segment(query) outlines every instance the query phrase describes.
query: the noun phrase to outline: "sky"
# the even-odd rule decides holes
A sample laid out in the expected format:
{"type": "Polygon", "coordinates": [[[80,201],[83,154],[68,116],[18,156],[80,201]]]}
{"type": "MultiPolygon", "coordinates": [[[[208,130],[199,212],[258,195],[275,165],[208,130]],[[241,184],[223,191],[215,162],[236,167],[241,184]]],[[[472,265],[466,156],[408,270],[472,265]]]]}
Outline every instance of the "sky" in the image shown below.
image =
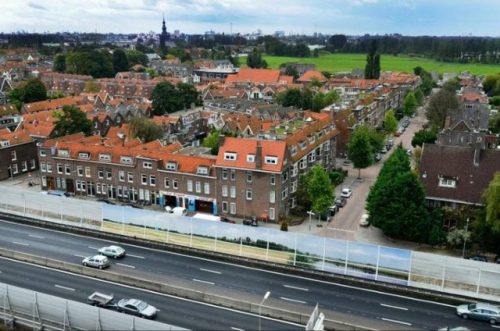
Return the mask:
{"type": "Polygon", "coordinates": [[[0,23],[0,32],[26,31],[31,32],[99,32],[132,33],[139,32],[160,31],[162,17],[164,13],[169,33],[178,30],[187,33],[202,33],[206,31],[251,33],[260,29],[263,33],[271,34],[277,31],[283,31],[287,34],[311,34],[315,32],[327,34],[341,33],[351,35],[397,33],[408,35],[500,36],[500,0],[284,0],[42,0],[0,0],[0,12],[2,16],[0,23]]]}

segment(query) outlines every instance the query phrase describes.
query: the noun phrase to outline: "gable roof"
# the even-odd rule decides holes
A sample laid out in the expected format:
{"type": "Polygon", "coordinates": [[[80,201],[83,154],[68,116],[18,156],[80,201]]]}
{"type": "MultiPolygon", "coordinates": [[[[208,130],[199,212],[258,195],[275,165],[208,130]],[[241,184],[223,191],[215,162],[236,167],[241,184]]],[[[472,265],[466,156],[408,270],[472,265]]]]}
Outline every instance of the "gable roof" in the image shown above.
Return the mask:
{"type": "Polygon", "coordinates": [[[496,171],[500,171],[500,151],[490,149],[482,150],[469,147],[451,146],[443,146],[432,144],[424,144],[421,157],[419,172],[426,191],[426,195],[428,199],[455,201],[465,203],[482,204],[482,194],[492,179],[496,171]],[[439,186],[439,177],[456,179],[456,187],[452,188],[439,186]]]}
{"type": "Polygon", "coordinates": [[[297,79],[297,81],[302,82],[309,82],[313,80],[314,79],[316,79],[321,82],[325,82],[328,80],[327,79],[320,71],[314,70],[308,70],[310,71],[306,71],[302,76],[297,79]]]}
{"type": "MultiPolygon", "coordinates": [[[[8,141],[10,146],[21,144],[33,141],[31,137],[25,132],[24,131],[20,131],[10,132],[10,131],[6,129],[7,130],[1,130],[0,133],[0,141],[8,141]]],[[[2,148],[1,144],[0,148],[2,148]]]]}
{"type": "Polygon", "coordinates": [[[237,74],[233,75],[229,75],[226,79],[225,83],[240,82],[268,83],[278,83],[281,74],[279,70],[267,69],[259,69],[245,68],[241,68],[237,74]]]}
{"type": "Polygon", "coordinates": [[[286,161],[285,162],[286,152],[286,144],[284,141],[266,140],[226,137],[222,145],[217,156],[216,166],[221,167],[268,171],[273,172],[281,172],[286,161]],[[275,164],[266,164],[265,159],[266,156],[273,156],[278,158],[278,162],[275,164]],[[225,152],[237,153],[236,160],[225,160],[225,152]],[[247,162],[247,155],[255,155],[255,162],[247,162]],[[260,146],[261,150],[261,155],[259,156],[257,146],[260,146]],[[260,168],[257,163],[259,157],[261,159],[260,168]]]}

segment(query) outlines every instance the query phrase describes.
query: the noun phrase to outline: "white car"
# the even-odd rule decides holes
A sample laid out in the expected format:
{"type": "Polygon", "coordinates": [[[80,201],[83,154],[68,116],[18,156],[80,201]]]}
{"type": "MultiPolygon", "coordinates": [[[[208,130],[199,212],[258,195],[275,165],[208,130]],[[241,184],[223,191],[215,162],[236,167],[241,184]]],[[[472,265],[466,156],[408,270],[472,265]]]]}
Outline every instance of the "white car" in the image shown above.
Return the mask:
{"type": "Polygon", "coordinates": [[[362,215],[360,219],[360,223],[359,221],[360,226],[366,227],[369,226],[369,222],[368,221],[369,215],[365,213],[365,214],[362,215]]]}
{"type": "Polygon", "coordinates": [[[352,190],[349,188],[345,188],[343,189],[342,189],[341,193],[341,197],[346,198],[350,198],[352,195],[352,190]]]}
{"type": "Polygon", "coordinates": [[[99,253],[105,256],[111,257],[115,259],[119,258],[124,257],[126,253],[124,249],[122,247],[115,245],[110,245],[112,246],[103,247],[98,250],[99,253]]]}
{"type": "Polygon", "coordinates": [[[82,262],[83,266],[95,267],[96,268],[102,269],[110,266],[110,264],[109,260],[106,256],[100,255],[94,255],[96,256],[92,256],[84,258],[82,262]]]}

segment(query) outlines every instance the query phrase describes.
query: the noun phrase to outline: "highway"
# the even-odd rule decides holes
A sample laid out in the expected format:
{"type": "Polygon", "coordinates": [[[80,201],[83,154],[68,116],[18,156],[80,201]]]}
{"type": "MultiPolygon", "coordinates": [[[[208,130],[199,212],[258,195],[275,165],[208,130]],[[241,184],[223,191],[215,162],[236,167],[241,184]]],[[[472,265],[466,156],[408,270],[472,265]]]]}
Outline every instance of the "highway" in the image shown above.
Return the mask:
{"type": "MultiPolygon", "coordinates": [[[[130,287],[111,284],[107,282],[53,270],[46,268],[0,258],[0,282],[80,302],[86,302],[86,298],[94,291],[114,294],[115,299],[128,298],[139,298],[156,307],[160,310],[156,319],[158,321],[193,330],[245,330],[258,329],[258,316],[242,313],[185,300],[141,290],[130,287]]],[[[303,328],[292,324],[279,322],[263,318],[261,321],[263,330],[303,330],[303,328]]]]}
{"type": "MultiPolygon", "coordinates": [[[[474,330],[493,329],[486,323],[460,319],[455,313],[454,307],[436,303],[348,286],[304,278],[237,265],[123,244],[127,252],[127,257],[112,262],[111,270],[171,284],[178,285],[258,303],[266,291],[271,291],[271,297],[266,301],[266,305],[310,313],[317,302],[328,319],[342,320],[373,328],[384,329],[399,329],[403,328],[435,330],[446,326],[453,327],[461,325],[474,330]]],[[[95,253],[98,248],[112,243],[108,241],[75,235],[29,226],[0,221],[0,246],[10,249],[73,263],[81,263],[82,258],[95,253]]],[[[199,313],[198,308],[183,309],[168,303],[166,309],[174,309],[192,314],[199,313]]],[[[205,315],[217,321],[229,321],[229,317],[221,317],[222,312],[205,315]]],[[[82,300],[97,288],[90,286],[80,293],[79,300],[82,300]]],[[[179,324],[177,320],[167,322],[194,329],[206,326],[207,321],[195,326],[179,324]]],[[[4,261],[0,261],[1,279],[5,277],[4,261]]],[[[158,299],[144,299],[157,306],[158,299]]],[[[63,275],[58,278],[62,283],[67,276],[63,275]]],[[[116,295],[121,292],[108,289],[116,295]]],[[[13,285],[22,285],[5,281],[13,285]]]]}

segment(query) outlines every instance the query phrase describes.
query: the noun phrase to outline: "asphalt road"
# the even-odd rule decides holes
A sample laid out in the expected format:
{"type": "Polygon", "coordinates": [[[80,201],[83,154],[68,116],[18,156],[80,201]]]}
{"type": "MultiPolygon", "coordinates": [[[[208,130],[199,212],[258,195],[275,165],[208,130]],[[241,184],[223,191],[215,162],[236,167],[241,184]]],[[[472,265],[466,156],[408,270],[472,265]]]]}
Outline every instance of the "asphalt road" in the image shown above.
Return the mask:
{"type": "MultiPolygon", "coordinates": [[[[94,291],[114,294],[115,299],[128,298],[136,298],[141,299],[156,307],[160,310],[156,319],[157,321],[194,330],[250,330],[258,328],[258,316],[233,311],[158,294],[126,286],[116,285],[90,278],[79,276],[32,265],[0,258],[0,282],[56,296],[75,301],[86,302],[86,298],[94,291]]],[[[301,330],[303,327],[262,318],[262,330],[301,330]]]]}
{"type": "MultiPolygon", "coordinates": [[[[150,279],[241,299],[258,303],[266,291],[271,291],[271,297],[266,301],[266,305],[310,313],[317,302],[328,319],[335,319],[380,329],[399,328],[437,329],[446,326],[464,325],[472,329],[485,329],[490,328],[488,324],[472,321],[463,321],[455,315],[454,307],[430,302],[332,283],[324,282],[247,267],[123,244],[127,251],[127,256],[123,259],[112,262],[111,270],[150,279]]],[[[74,263],[81,263],[82,257],[94,254],[97,248],[111,244],[109,241],[75,235],[29,226],[0,221],[0,246],[5,248],[74,263]]],[[[0,261],[1,277],[10,272],[10,267],[4,268],[4,262],[0,261]]],[[[215,321],[230,321],[225,317],[221,317],[220,313],[213,313],[206,316],[216,316],[215,321]]],[[[95,287],[86,287],[80,298],[86,298],[95,287]]],[[[178,325],[190,328],[206,327],[206,322],[194,326],[178,325]]],[[[198,313],[197,308],[184,310],[189,315],[198,313]]],[[[62,275],[61,282],[68,276],[62,275]]],[[[152,305],[156,305],[156,301],[151,300],[152,305]]],[[[174,325],[178,321],[168,321],[174,325]]],[[[167,305],[173,309],[178,307],[167,305]]],[[[16,281],[16,276],[10,280],[16,281]]],[[[8,282],[15,286],[19,284],[8,282]]],[[[64,282],[71,284],[71,280],[64,282]]]]}

